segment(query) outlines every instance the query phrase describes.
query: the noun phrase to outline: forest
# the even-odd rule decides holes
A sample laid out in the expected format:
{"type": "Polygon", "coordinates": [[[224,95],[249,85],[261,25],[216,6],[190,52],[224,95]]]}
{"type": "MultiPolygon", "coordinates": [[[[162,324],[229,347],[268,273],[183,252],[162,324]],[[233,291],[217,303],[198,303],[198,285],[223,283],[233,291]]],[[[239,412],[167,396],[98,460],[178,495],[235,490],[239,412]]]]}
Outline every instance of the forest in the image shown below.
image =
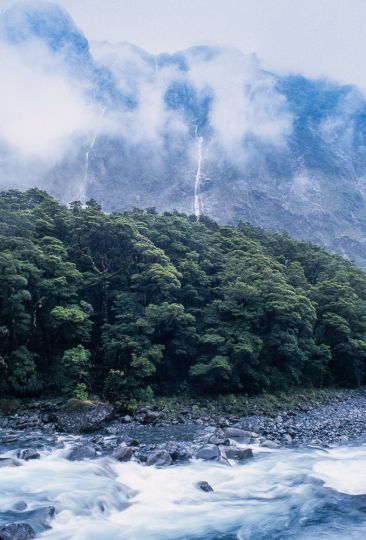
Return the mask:
{"type": "Polygon", "coordinates": [[[3,396],[62,395],[84,399],[95,395],[121,404],[158,395],[246,393],[272,392],[296,387],[357,386],[366,382],[366,273],[351,262],[306,242],[295,241],[286,235],[270,233],[245,223],[234,226],[220,225],[206,217],[187,216],[173,211],[159,215],[153,208],[105,214],[96,201],[74,202],[67,207],[59,203],[46,193],[35,188],[24,192],[12,190],[0,193],[0,391],[3,396]]]}

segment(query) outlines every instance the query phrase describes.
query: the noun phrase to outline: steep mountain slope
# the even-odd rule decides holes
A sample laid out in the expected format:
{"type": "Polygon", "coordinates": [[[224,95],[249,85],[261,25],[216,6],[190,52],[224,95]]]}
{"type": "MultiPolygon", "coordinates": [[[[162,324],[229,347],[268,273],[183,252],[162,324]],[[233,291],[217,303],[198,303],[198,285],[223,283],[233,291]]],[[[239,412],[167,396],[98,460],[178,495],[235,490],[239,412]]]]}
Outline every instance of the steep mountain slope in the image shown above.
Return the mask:
{"type": "Polygon", "coordinates": [[[232,49],[216,47],[196,47],[172,55],[164,54],[155,57],[129,44],[89,43],[62,9],[52,4],[26,2],[3,13],[1,24],[1,41],[8,54],[36,51],[31,61],[36,64],[45,58],[82,98],[90,113],[88,120],[72,128],[57,146],[59,153],[24,157],[18,149],[16,154],[0,130],[0,153],[5,168],[0,180],[4,187],[38,185],[64,201],[94,197],[109,211],[134,207],[155,207],[159,210],[174,209],[190,213],[205,213],[222,223],[234,223],[242,220],[270,229],[288,232],[297,238],[313,241],[366,266],[366,123],[366,101],[358,89],[329,82],[308,80],[298,75],[280,76],[262,70],[256,58],[232,49]]]}

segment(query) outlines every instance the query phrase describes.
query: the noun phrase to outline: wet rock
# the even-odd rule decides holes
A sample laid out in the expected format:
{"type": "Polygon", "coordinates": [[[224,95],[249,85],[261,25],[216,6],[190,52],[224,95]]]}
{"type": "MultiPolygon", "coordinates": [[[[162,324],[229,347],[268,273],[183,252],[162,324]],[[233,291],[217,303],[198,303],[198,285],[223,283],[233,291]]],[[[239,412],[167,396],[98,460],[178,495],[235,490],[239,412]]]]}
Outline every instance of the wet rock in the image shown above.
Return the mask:
{"type": "Polygon", "coordinates": [[[115,449],[112,454],[112,456],[116,459],[121,462],[125,462],[130,461],[134,454],[134,450],[131,448],[124,445],[121,445],[115,449]]]}
{"type": "Polygon", "coordinates": [[[59,411],[53,414],[53,419],[56,424],[57,428],[64,432],[75,433],[91,431],[98,429],[106,421],[111,418],[113,411],[113,406],[107,403],[97,402],[85,402],[74,399],[67,402],[59,411]]]}
{"type": "Polygon", "coordinates": [[[228,438],[236,440],[246,443],[250,442],[251,438],[255,438],[259,435],[258,434],[253,432],[248,431],[237,428],[231,427],[227,427],[229,428],[224,428],[224,433],[228,438]]]}
{"type": "Polygon", "coordinates": [[[287,433],[286,432],[283,436],[283,439],[286,443],[291,444],[293,441],[293,439],[291,435],[287,433]]]}
{"type": "Polygon", "coordinates": [[[17,457],[24,460],[28,461],[29,460],[39,459],[41,457],[40,456],[39,452],[34,449],[30,448],[26,448],[26,449],[19,450],[17,453],[17,457]]]}
{"type": "Polygon", "coordinates": [[[160,417],[160,413],[155,411],[147,411],[144,415],[142,419],[142,422],[145,424],[151,424],[156,422],[160,417]]]}
{"type": "Polygon", "coordinates": [[[185,447],[184,446],[172,443],[168,443],[165,447],[165,450],[168,451],[173,460],[173,461],[177,462],[179,461],[181,462],[188,461],[192,456],[191,452],[185,447]]]}
{"type": "Polygon", "coordinates": [[[213,434],[208,440],[208,444],[221,445],[230,445],[230,439],[223,436],[220,436],[220,434],[213,434]]]}
{"type": "Polygon", "coordinates": [[[24,501],[20,501],[16,503],[13,508],[18,511],[23,511],[27,509],[27,503],[24,501]]]}
{"type": "Polygon", "coordinates": [[[146,463],[148,458],[147,454],[143,452],[137,451],[134,455],[137,460],[141,463],[146,463]]]}
{"type": "Polygon", "coordinates": [[[140,441],[134,438],[128,438],[126,442],[126,445],[129,447],[138,447],[140,445],[140,441]]]}
{"type": "Polygon", "coordinates": [[[170,454],[165,450],[159,450],[150,454],[147,458],[147,465],[149,466],[154,465],[158,467],[167,466],[171,465],[173,461],[173,460],[170,454]]]}
{"type": "Polygon", "coordinates": [[[275,449],[279,448],[279,444],[274,441],[270,440],[265,440],[259,445],[262,447],[268,448],[271,449],[275,449]]]}
{"type": "Polygon", "coordinates": [[[86,459],[92,459],[96,457],[97,455],[96,449],[94,447],[86,445],[82,445],[82,446],[75,447],[70,453],[67,458],[71,461],[78,461],[86,459]]]}
{"type": "Polygon", "coordinates": [[[229,427],[230,425],[230,423],[228,419],[221,417],[219,419],[218,417],[217,423],[221,428],[225,427],[229,427]]]}
{"type": "Polygon", "coordinates": [[[243,460],[250,459],[254,457],[252,450],[249,448],[245,449],[234,447],[227,447],[223,450],[225,454],[228,459],[243,460]]]}
{"type": "Polygon", "coordinates": [[[197,487],[201,490],[205,492],[212,492],[214,491],[212,487],[208,482],[204,481],[201,481],[197,483],[197,487]]]}
{"type": "Polygon", "coordinates": [[[197,450],[196,457],[197,459],[210,460],[216,459],[220,457],[221,455],[219,448],[216,445],[212,444],[206,444],[197,450]]]}
{"type": "Polygon", "coordinates": [[[28,524],[24,523],[19,523],[15,524],[10,524],[0,528],[0,540],[29,540],[35,538],[35,532],[32,527],[28,524]]]}

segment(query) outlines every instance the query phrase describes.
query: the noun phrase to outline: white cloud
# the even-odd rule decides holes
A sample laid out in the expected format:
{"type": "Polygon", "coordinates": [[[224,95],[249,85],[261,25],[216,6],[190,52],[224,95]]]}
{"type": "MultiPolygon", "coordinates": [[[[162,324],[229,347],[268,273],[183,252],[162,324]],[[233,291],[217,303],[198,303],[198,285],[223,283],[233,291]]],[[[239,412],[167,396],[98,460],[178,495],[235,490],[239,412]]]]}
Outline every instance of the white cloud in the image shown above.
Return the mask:
{"type": "Polygon", "coordinates": [[[274,87],[274,81],[271,76],[260,71],[257,62],[253,56],[246,56],[234,49],[223,49],[220,53],[208,61],[190,57],[188,78],[197,90],[202,93],[209,92],[213,97],[213,101],[209,116],[210,125],[214,129],[217,143],[235,160],[243,156],[243,144],[248,137],[253,137],[267,143],[278,146],[284,144],[286,135],[290,134],[292,127],[292,118],[287,108],[286,100],[274,87]]]}
{"type": "Polygon", "coordinates": [[[26,42],[26,45],[11,46],[0,42],[0,140],[9,150],[24,159],[39,159],[50,164],[60,161],[71,147],[74,137],[89,133],[93,130],[98,118],[97,110],[86,95],[86,88],[71,78],[60,59],[51,54],[40,42],[26,42]]]}
{"type": "MultiPolygon", "coordinates": [[[[196,44],[214,43],[233,46],[245,53],[257,53],[267,68],[275,71],[298,72],[310,77],[326,77],[366,88],[366,72],[364,68],[364,52],[366,48],[366,33],[364,29],[366,17],[366,0],[104,0],[56,0],[71,13],[77,23],[91,40],[128,41],[156,54],[184,49],[196,44]]],[[[17,0],[1,0],[11,4],[17,0]]]]}

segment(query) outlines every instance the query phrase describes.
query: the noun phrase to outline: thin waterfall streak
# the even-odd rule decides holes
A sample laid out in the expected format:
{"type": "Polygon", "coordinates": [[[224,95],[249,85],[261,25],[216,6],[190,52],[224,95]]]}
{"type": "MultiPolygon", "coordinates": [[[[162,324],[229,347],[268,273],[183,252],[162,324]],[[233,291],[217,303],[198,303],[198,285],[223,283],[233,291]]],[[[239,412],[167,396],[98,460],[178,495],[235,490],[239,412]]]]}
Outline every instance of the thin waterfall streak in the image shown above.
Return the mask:
{"type": "MultiPolygon", "coordinates": [[[[85,163],[84,176],[83,181],[80,187],[79,194],[79,199],[83,205],[86,203],[86,193],[88,181],[89,169],[89,160],[90,154],[94,147],[98,134],[98,126],[94,132],[93,137],[87,151],[85,155],[85,163]]],[[[106,106],[101,110],[100,119],[102,119],[106,110],[106,106]]]]}
{"type": "MultiPolygon", "coordinates": [[[[194,201],[194,211],[197,221],[200,219],[202,208],[200,192],[200,187],[202,176],[202,163],[203,151],[202,153],[203,145],[203,137],[201,136],[197,138],[198,154],[198,158],[197,169],[195,178],[194,201]]],[[[196,131],[197,134],[197,128],[196,131]]]]}

